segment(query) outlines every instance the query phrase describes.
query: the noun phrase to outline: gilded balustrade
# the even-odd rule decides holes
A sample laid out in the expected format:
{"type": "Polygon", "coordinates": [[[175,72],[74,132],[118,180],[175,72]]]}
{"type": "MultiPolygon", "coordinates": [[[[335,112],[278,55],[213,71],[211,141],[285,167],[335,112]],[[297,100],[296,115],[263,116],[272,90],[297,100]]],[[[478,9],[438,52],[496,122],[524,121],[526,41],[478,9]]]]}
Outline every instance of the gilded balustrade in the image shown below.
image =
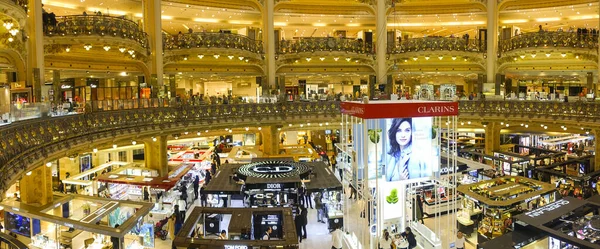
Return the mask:
{"type": "Polygon", "coordinates": [[[195,32],[193,33],[183,33],[172,36],[163,35],[163,45],[165,50],[200,48],[229,48],[238,49],[260,54],[264,53],[263,50],[263,45],[262,41],[252,39],[246,36],[236,34],[226,33],[200,32],[195,32]]]}
{"type": "MultiPolygon", "coordinates": [[[[304,120],[314,118],[332,118],[340,115],[339,102],[332,101],[312,102],[286,102],[270,104],[246,104],[210,105],[173,103],[163,100],[153,99],[151,100],[135,100],[94,103],[87,105],[90,110],[82,114],[57,117],[47,117],[15,122],[9,125],[0,126],[0,192],[8,187],[7,185],[16,174],[20,174],[34,163],[43,160],[52,154],[102,139],[118,137],[120,135],[134,134],[144,131],[163,131],[192,124],[199,125],[230,125],[237,122],[268,123],[268,121],[277,121],[304,120]]],[[[553,121],[597,123],[600,121],[600,103],[590,102],[511,101],[459,101],[460,116],[473,117],[537,119],[549,122],[553,121]]]]}
{"type": "Polygon", "coordinates": [[[402,42],[388,45],[388,53],[392,54],[396,54],[412,52],[431,51],[454,51],[477,52],[485,51],[486,47],[486,42],[473,39],[456,38],[448,37],[423,37],[421,38],[412,38],[403,40],[402,42]]]}
{"type": "Polygon", "coordinates": [[[125,39],[129,39],[138,42],[144,49],[149,47],[148,36],[136,22],[124,18],[104,15],[71,15],[69,16],[57,16],[55,25],[47,23],[44,26],[44,34],[47,36],[94,36],[92,35],[119,37],[125,39]]]}
{"type": "Polygon", "coordinates": [[[20,7],[26,12],[27,12],[28,8],[27,3],[28,5],[28,1],[26,0],[9,0],[9,2],[11,2],[16,5],[20,7]]]}
{"type": "Polygon", "coordinates": [[[307,52],[330,52],[334,51],[343,52],[348,52],[362,54],[373,54],[374,50],[373,46],[364,42],[365,41],[349,38],[318,37],[309,37],[293,40],[280,40],[278,46],[277,53],[282,54],[289,54],[307,52]]]}
{"type": "Polygon", "coordinates": [[[507,52],[519,49],[530,48],[583,48],[596,50],[598,47],[598,35],[584,34],[579,34],[575,32],[554,31],[552,32],[537,32],[523,33],[508,39],[499,41],[499,50],[502,52],[507,52]]]}
{"type": "MultiPolygon", "coordinates": [[[[16,122],[12,124],[0,127],[0,193],[8,187],[7,183],[11,182],[12,178],[26,170],[36,161],[45,159],[51,154],[102,139],[125,134],[134,134],[143,131],[155,130],[159,131],[174,126],[193,123],[198,124],[210,124],[217,123],[230,124],[235,121],[259,122],[269,120],[283,121],[295,118],[328,117],[333,117],[339,114],[339,102],[306,102],[266,104],[201,105],[180,105],[170,108],[168,102],[162,101],[150,101],[136,104],[110,105],[115,108],[103,108],[103,110],[110,110],[121,109],[117,111],[101,111],[99,107],[93,111],[82,114],[57,117],[48,117],[16,122]]],[[[87,106],[99,106],[93,103],[87,106]]]]}

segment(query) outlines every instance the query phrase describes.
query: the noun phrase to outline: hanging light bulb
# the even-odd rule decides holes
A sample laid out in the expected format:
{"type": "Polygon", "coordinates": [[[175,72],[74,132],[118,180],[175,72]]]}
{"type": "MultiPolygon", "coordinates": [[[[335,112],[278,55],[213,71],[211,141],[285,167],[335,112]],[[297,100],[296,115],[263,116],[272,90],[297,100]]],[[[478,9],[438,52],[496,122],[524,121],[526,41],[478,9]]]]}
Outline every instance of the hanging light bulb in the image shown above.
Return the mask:
{"type": "Polygon", "coordinates": [[[12,36],[16,36],[16,35],[19,31],[19,30],[15,28],[16,29],[10,29],[9,32],[12,36]]]}
{"type": "Polygon", "coordinates": [[[132,49],[128,50],[128,52],[130,55],[134,55],[133,54],[135,51],[132,49]]]}
{"type": "Polygon", "coordinates": [[[187,61],[188,59],[187,55],[186,57],[183,58],[184,61],[187,61]]]}
{"type": "Polygon", "coordinates": [[[11,29],[13,26],[13,24],[11,20],[8,20],[4,22],[3,25],[7,30],[11,30],[11,29]]]}
{"type": "Polygon", "coordinates": [[[65,49],[66,52],[70,52],[71,48],[70,46],[67,46],[65,49]]]}

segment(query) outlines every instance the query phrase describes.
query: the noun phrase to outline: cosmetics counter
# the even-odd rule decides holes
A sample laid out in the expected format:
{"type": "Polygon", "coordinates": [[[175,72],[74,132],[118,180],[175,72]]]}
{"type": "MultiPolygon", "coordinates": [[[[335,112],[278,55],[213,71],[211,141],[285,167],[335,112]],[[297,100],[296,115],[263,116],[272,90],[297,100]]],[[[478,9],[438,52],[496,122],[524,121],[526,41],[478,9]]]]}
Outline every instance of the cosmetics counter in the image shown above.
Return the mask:
{"type": "Polygon", "coordinates": [[[190,214],[183,226],[180,232],[175,239],[174,244],[177,248],[198,248],[209,249],[238,248],[295,249],[299,248],[292,212],[291,208],[269,207],[271,208],[217,208],[195,207],[190,214]],[[269,227],[273,230],[269,240],[261,239],[269,227]],[[225,230],[228,235],[227,239],[218,239],[218,235],[221,230],[225,230]],[[227,226],[221,221],[223,217],[235,217],[235,219],[231,218],[227,226]]]}
{"type": "Polygon", "coordinates": [[[469,240],[475,243],[480,244],[499,237],[512,230],[513,216],[521,213],[527,210],[530,206],[535,207],[544,205],[555,200],[555,195],[556,191],[553,185],[523,177],[517,176],[506,176],[471,184],[458,186],[456,190],[466,197],[460,203],[460,210],[457,214],[457,219],[459,230],[463,231],[469,240]],[[474,237],[468,236],[477,228],[477,241],[474,237]]]}

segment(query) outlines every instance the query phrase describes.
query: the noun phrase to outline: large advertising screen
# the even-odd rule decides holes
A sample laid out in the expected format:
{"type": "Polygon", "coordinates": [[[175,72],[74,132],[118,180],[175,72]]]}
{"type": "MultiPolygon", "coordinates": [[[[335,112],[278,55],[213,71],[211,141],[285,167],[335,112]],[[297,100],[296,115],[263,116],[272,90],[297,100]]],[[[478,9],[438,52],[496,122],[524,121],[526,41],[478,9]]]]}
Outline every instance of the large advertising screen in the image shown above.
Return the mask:
{"type": "Polygon", "coordinates": [[[398,218],[405,214],[405,198],[399,195],[406,195],[405,180],[430,178],[439,166],[439,145],[437,141],[437,134],[431,117],[421,117],[419,118],[405,118],[383,119],[380,122],[383,128],[381,134],[381,149],[377,148],[381,159],[379,166],[380,171],[377,178],[379,182],[380,190],[379,196],[383,199],[384,211],[383,216],[384,220],[398,218]]]}

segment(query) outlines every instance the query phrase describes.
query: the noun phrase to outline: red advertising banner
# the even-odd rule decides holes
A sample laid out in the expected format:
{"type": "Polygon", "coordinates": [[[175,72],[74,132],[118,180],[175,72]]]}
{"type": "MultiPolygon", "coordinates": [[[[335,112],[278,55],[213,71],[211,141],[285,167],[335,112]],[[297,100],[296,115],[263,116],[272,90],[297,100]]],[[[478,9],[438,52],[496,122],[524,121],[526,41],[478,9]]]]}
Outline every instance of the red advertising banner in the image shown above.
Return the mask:
{"type": "Polygon", "coordinates": [[[412,117],[424,117],[447,116],[458,116],[458,102],[434,101],[405,101],[401,102],[393,101],[373,101],[372,103],[366,104],[358,102],[343,102],[340,104],[342,113],[353,116],[365,119],[393,118],[412,117]]]}

